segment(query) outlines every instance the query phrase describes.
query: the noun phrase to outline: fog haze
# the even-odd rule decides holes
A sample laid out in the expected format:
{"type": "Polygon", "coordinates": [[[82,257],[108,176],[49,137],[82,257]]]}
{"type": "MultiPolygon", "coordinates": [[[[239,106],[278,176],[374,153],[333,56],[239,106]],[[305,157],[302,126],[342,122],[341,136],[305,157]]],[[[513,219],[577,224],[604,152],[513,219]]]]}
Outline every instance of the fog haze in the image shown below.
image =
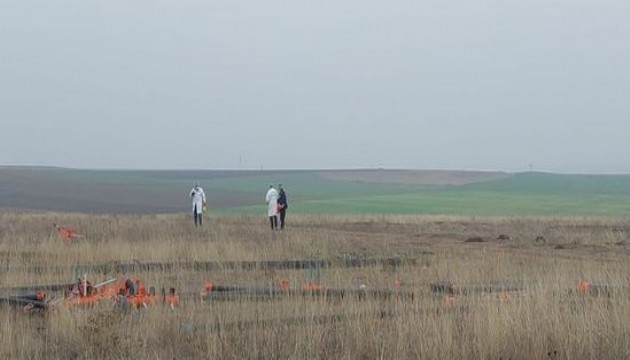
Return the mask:
{"type": "Polygon", "coordinates": [[[188,0],[172,1],[8,0],[0,2],[0,165],[46,165],[85,168],[198,169],[392,168],[521,171],[534,170],[575,173],[630,173],[629,151],[630,119],[630,3],[623,1],[552,0],[308,1],[238,1],[188,0]]]}

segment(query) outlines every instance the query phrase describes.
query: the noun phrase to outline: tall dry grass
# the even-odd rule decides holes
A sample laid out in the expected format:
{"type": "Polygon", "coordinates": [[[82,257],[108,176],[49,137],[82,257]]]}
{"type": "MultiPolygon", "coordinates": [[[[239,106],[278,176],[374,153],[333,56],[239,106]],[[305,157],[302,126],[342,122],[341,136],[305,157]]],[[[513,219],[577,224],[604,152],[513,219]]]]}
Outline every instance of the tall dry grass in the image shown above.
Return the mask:
{"type": "MultiPolygon", "coordinates": [[[[545,219],[396,216],[292,216],[285,232],[269,231],[265,218],[244,217],[208,218],[202,229],[192,227],[192,220],[184,216],[91,216],[68,214],[27,214],[1,213],[0,218],[0,287],[74,280],[73,264],[140,261],[243,260],[316,258],[331,259],[347,253],[357,256],[402,256],[418,258],[416,265],[395,268],[386,266],[355,268],[336,267],[322,270],[322,280],[328,287],[354,289],[363,283],[370,288],[393,288],[396,280],[402,281],[404,289],[415,293],[414,301],[382,300],[288,298],[265,301],[231,301],[201,302],[193,297],[186,297],[178,310],[158,307],[140,311],[122,311],[107,303],[90,309],[71,309],[61,306],[43,315],[27,315],[12,309],[0,309],[0,357],[5,358],[309,358],[329,358],[532,359],[617,359],[630,358],[630,292],[623,290],[630,280],[629,224],[624,219],[595,219],[581,218],[545,219]],[[498,283],[520,284],[525,290],[512,294],[475,293],[446,301],[443,295],[431,294],[429,284],[439,281],[451,281],[461,287],[498,283]],[[573,290],[582,278],[611,286],[616,290],[602,296],[576,294],[573,290]],[[55,234],[52,222],[74,227],[87,237],[66,245],[55,234]],[[481,236],[483,243],[465,243],[467,237],[481,236]],[[509,235],[510,240],[495,240],[500,233],[509,235]]],[[[216,283],[264,286],[275,286],[282,277],[298,288],[311,279],[308,270],[253,270],[225,269],[197,272],[178,269],[171,271],[124,274],[144,279],[147,284],[167,287],[174,286],[186,294],[200,291],[206,278],[216,283]]],[[[89,273],[95,281],[119,274],[89,273]]]]}

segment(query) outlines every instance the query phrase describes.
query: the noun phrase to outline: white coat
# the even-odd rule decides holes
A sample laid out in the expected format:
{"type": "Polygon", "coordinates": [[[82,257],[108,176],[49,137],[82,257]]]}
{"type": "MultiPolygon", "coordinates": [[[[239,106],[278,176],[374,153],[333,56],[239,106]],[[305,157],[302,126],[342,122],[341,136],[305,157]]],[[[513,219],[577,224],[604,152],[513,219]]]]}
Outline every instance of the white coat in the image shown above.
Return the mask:
{"type": "Polygon", "coordinates": [[[268,215],[269,217],[276,216],[277,214],[277,202],[279,194],[278,193],[276,189],[272,187],[268,191],[266,195],[266,201],[268,205],[268,215]]]}
{"type": "Polygon", "coordinates": [[[196,208],[197,215],[198,214],[202,214],[203,210],[203,206],[206,202],[206,197],[204,191],[201,187],[197,186],[191,190],[190,195],[192,198],[192,210],[194,213],[196,208]]]}

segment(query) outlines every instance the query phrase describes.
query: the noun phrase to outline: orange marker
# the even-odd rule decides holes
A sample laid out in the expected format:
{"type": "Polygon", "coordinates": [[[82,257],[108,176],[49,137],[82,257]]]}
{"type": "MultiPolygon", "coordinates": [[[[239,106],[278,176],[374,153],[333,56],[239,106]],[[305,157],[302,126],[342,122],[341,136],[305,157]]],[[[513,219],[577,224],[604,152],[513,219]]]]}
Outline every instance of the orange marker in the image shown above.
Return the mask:
{"type": "Polygon", "coordinates": [[[588,293],[590,290],[590,284],[586,281],[581,281],[578,286],[577,289],[578,292],[583,293],[588,293]]]}

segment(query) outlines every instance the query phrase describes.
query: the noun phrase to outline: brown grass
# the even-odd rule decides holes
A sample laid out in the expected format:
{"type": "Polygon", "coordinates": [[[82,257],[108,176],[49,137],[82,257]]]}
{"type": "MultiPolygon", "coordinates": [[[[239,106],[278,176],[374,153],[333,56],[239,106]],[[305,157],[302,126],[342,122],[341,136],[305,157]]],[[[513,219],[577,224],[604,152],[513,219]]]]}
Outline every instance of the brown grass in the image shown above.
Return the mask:
{"type": "MultiPolygon", "coordinates": [[[[401,280],[404,289],[416,293],[414,301],[291,298],[268,301],[199,302],[190,297],[176,310],[160,307],[139,311],[121,311],[106,303],[91,309],[71,309],[61,306],[43,315],[27,315],[11,309],[0,309],[0,358],[302,358],[397,359],[401,358],[568,359],[630,359],[630,291],[622,289],[630,282],[630,245],[626,245],[630,225],[626,220],[575,218],[482,218],[407,216],[292,216],[285,232],[270,232],[265,218],[243,217],[208,218],[203,229],[193,228],[191,219],[184,216],[92,216],[48,213],[38,214],[0,213],[0,287],[72,281],[76,277],[71,268],[77,264],[138,261],[247,260],[312,258],[333,259],[343,254],[370,257],[404,256],[417,258],[417,265],[395,268],[384,266],[357,268],[335,267],[321,271],[327,287],[353,289],[364,283],[369,288],[394,288],[395,280],[401,280]],[[525,290],[514,294],[474,293],[446,302],[444,296],[430,293],[430,283],[449,280],[461,287],[501,283],[521,283],[525,290]],[[582,278],[619,289],[604,296],[579,295],[573,291],[582,278]],[[55,222],[76,228],[87,237],[66,245],[57,237],[51,224],[55,222]],[[483,237],[483,243],[465,243],[471,237],[483,237]],[[497,239],[500,234],[509,235],[509,240],[497,239]],[[544,236],[544,243],[534,241],[537,236],[544,236]]],[[[200,292],[206,279],[223,284],[272,286],[285,277],[298,289],[310,279],[307,270],[237,270],[195,271],[180,270],[129,274],[157,287],[175,286],[183,293],[200,292]]],[[[95,281],[106,279],[110,274],[88,274],[95,281]]]]}

